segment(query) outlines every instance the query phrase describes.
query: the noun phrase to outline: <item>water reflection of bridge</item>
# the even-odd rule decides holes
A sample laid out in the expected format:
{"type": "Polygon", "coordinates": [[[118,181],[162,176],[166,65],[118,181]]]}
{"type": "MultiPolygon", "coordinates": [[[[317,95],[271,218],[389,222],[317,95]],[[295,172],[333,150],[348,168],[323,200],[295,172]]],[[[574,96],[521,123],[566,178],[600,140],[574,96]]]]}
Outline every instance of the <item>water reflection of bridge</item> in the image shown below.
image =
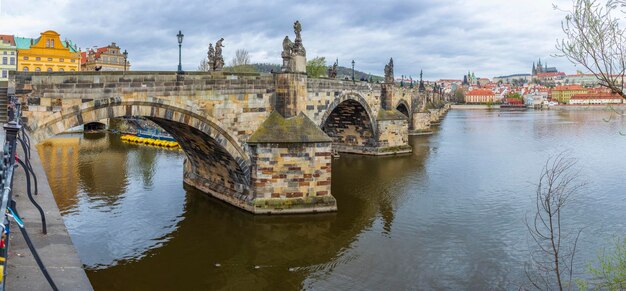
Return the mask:
{"type": "MultiPolygon", "coordinates": [[[[336,265],[346,263],[355,258],[346,255],[346,250],[359,240],[359,236],[365,231],[372,228],[375,222],[383,224],[382,235],[391,235],[396,207],[406,198],[400,188],[424,174],[424,163],[429,154],[428,138],[416,137],[412,157],[392,157],[381,159],[345,155],[333,162],[337,181],[332,187],[343,210],[339,213],[315,216],[257,217],[236,210],[218,201],[203,195],[195,195],[196,190],[186,186],[187,193],[183,217],[174,232],[168,235],[168,242],[159,248],[149,250],[140,261],[125,261],[116,266],[88,273],[94,285],[104,289],[110,289],[122,282],[129,288],[153,289],[157,288],[212,289],[232,288],[237,289],[300,289],[306,278],[314,274],[330,270],[336,265]],[[164,276],[178,278],[174,281],[161,280],[164,276]],[[396,173],[413,173],[410,176],[396,173]],[[216,262],[222,267],[215,267],[216,262]],[[141,282],[135,279],[141,277],[141,282]]],[[[153,222],[167,224],[162,220],[153,222]]]]}

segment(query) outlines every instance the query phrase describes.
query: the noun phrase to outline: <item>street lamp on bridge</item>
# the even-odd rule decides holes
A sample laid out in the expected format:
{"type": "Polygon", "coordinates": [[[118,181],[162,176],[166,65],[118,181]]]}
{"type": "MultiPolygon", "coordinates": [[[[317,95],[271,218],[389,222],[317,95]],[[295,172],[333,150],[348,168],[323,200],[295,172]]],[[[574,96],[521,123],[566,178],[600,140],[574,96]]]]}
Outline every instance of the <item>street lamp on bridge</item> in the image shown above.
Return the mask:
{"type": "Polygon", "coordinates": [[[180,74],[184,72],[182,70],[181,55],[181,50],[184,34],[183,36],[182,31],[179,30],[179,32],[177,35],[178,42],[179,46],[179,61],[177,74],[178,73],[180,74]]]}
{"type": "Polygon", "coordinates": [[[128,53],[126,49],[125,49],[123,53],[124,59],[124,72],[126,72],[127,68],[127,61],[128,53]]]}
{"type": "Polygon", "coordinates": [[[352,81],[355,82],[355,77],[354,70],[355,62],[356,61],[352,60],[352,81]]]}

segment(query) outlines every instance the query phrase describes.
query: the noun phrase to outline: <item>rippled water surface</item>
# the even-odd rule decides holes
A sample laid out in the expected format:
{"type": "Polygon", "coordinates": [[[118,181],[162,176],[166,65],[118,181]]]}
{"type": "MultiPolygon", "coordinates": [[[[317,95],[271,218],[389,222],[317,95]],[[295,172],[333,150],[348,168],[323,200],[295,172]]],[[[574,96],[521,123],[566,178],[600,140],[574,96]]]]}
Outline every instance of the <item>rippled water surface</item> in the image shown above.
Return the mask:
{"type": "Polygon", "coordinates": [[[435,135],[410,138],[414,151],[411,155],[388,157],[343,156],[333,162],[332,193],[338,201],[339,211],[334,214],[290,216],[254,216],[208,197],[182,184],[183,152],[126,144],[113,134],[62,135],[39,145],[38,149],[59,207],[92,283],[97,290],[298,289],[342,290],[461,289],[514,289],[524,282],[523,264],[528,261],[528,236],[523,220],[533,206],[534,187],[543,163],[551,155],[566,150],[577,159],[581,178],[589,183],[566,211],[566,223],[571,226],[585,226],[580,245],[577,266],[579,270],[615,237],[623,237],[626,229],[626,194],[623,183],[626,172],[626,141],[624,120],[601,111],[530,111],[524,112],[450,111],[435,135]]]}

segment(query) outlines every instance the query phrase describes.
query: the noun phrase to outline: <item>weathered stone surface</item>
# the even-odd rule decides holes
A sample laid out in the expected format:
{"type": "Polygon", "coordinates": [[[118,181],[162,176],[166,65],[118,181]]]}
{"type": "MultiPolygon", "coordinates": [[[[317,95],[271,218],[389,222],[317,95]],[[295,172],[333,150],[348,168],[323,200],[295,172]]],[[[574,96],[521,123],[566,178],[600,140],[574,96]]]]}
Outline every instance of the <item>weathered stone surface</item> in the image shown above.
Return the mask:
{"type": "Polygon", "coordinates": [[[270,115],[259,127],[255,133],[248,139],[248,144],[255,143],[301,143],[324,142],[330,142],[333,140],[312,121],[307,116],[302,113],[295,117],[287,118],[282,117],[278,112],[274,111],[270,115]]]}
{"type": "Polygon", "coordinates": [[[63,73],[17,73],[15,91],[24,103],[24,116],[34,141],[40,141],[75,126],[104,119],[126,116],[141,116],[151,119],[168,131],[179,141],[186,154],[184,181],[222,200],[255,213],[275,213],[325,211],[337,209],[330,191],[330,168],[331,150],[375,155],[404,153],[412,150],[408,145],[409,126],[413,131],[428,128],[432,119],[440,119],[446,109],[430,113],[423,113],[427,103],[418,90],[386,84],[377,84],[329,79],[310,79],[303,73],[249,74],[236,74],[221,72],[176,74],[172,72],[67,72],[63,73]]]}
{"type": "Polygon", "coordinates": [[[254,188],[254,213],[290,213],[306,211],[324,212],[333,211],[337,208],[335,199],[331,194],[331,141],[316,143],[262,143],[250,145],[251,156],[253,161],[251,175],[254,188]]]}

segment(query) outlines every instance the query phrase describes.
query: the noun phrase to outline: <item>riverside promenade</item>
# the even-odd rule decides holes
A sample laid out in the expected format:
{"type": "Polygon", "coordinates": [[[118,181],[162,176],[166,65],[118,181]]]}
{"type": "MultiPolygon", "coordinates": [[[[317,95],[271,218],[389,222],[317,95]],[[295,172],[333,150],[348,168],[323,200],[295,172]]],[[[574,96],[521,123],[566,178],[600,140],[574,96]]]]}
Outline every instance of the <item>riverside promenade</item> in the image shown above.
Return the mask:
{"type": "MultiPolygon", "coordinates": [[[[39,194],[33,197],[45,211],[47,222],[48,235],[43,235],[40,217],[38,212],[28,198],[26,190],[26,180],[23,168],[16,168],[14,179],[13,197],[16,202],[19,213],[25,224],[30,237],[48,271],[60,290],[93,290],[84,270],[64,223],[50,188],[37,151],[33,144],[31,155],[31,163],[38,180],[38,188],[39,194]]],[[[11,225],[12,232],[9,250],[8,267],[6,282],[8,290],[52,290],[36,263],[16,223],[12,220],[11,225]]],[[[4,141],[4,130],[0,135],[4,141]]],[[[24,157],[23,153],[20,149],[19,156],[24,157]]]]}

